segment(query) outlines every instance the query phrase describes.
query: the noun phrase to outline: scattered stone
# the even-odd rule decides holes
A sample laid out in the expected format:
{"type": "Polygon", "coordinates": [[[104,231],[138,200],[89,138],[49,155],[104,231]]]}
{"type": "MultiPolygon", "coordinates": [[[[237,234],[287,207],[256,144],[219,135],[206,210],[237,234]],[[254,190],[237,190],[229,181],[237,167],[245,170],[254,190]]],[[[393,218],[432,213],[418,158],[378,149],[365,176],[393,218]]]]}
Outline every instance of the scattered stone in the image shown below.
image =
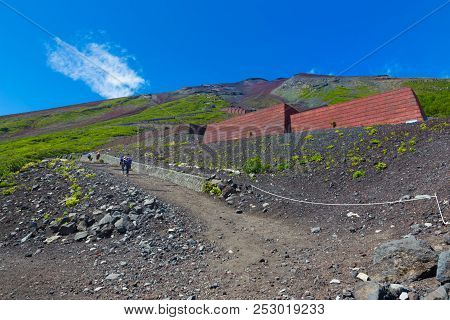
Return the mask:
{"type": "Polygon", "coordinates": [[[30,232],[30,233],[26,235],[26,236],[21,239],[21,243],[23,243],[30,239],[30,238],[33,234],[33,232],[30,232]]]}
{"type": "Polygon", "coordinates": [[[340,280],[336,279],[332,279],[330,282],[330,284],[339,284],[342,282],[340,280]]]}
{"type": "Polygon", "coordinates": [[[436,266],[437,260],[437,254],[427,243],[421,240],[418,240],[412,236],[404,239],[391,241],[380,245],[376,248],[371,269],[372,278],[376,281],[383,282],[400,282],[411,281],[425,278],[431,275],[436,266]]]}
{"type": "Polygon", "coordinates": [[[359,214],[351,212],[348,212],[347,215],[347,217],[355,217],[360,218],[359,214]]]}
{"type": "Polygon", "coordinates": [[[360,279],[361,280],[366,282],[369,281],[369,276],[367,274],[363,273],[361,273],[361,272],[357,274],[356,278],[360,279]]]}
{"type": "Polygon", "coordinates": [[[83,240],[87,238],[89,234],[88,231],[79,231],[81,232],[77,232],[74,236],[74,240],[76,241],[80,241],[83,240]]]}
{"type": "Polygon", "coordinates": [[[313,227],[309,230],[311,230],[311,233],[316,234],[320,232],[321,230],[321,228],[319,227],[313,227]]]}
{"type": "Polygon", "coordinates": [[[94,290],[94,292],[97,292],[101,290],[102,289],[104,288],[100,286],[101,287],[96,287],[94,290]]]}
{"type": "Polygon", "coordinates": [[[49,244],[55,241],[60,238],[61,238],[61,236],[57,234],[52,236],[51,236],[45,239],[44,242],[44,243],[49,244]]]}
{"type": "Polygon", "coordinates": [[[450,249],[449,251],[441,252],[438,259],[436,278],[439,282],[444,283],[450,282],[450,249]]]}
{"type": "Polygon", "coordinates": [[[32,253],[27,253],[26,252],[25,257],[32,257],[32,253]]]}
{"type": "Polygon", "coordinates": [[[237,209],[236,212],[236,214],[241,214],[244,212],[240,209],[237,209]]]}
{"type": "Polygon", "coordinates": [[[407,300],[409,298],[409,294],[406,292],[402,292],[399,297],[400,300],[407,300]]]}
{"type": "Polygon", "coordinates": [[[117,280],[120,276],[120,274],[116,273],[112,273],[110,274],[104,279],[109,280],[117,280]]]}

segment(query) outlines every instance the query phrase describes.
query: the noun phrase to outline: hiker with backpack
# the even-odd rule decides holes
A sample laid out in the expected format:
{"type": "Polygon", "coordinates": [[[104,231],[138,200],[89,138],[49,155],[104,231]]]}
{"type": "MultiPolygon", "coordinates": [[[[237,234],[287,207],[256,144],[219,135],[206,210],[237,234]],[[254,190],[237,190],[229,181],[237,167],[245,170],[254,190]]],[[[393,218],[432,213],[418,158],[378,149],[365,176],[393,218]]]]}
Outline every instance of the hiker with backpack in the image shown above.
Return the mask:
{"type": "Polygon", "coordinates": [[[127,155],[124,159],[123,161],[124,163],[126,173],[127,177],[129,174],[130,168],[131,170],[132,159],[130,155],[131,154],[127,154],[127,155]]]}
{"type": "Polygon", "coordinates": [[[119,162],[121,167],[122,173],[123,174],[125,174],[125,168],[124,157],[122,154],[120,157],[120,162],[119,162]]]}

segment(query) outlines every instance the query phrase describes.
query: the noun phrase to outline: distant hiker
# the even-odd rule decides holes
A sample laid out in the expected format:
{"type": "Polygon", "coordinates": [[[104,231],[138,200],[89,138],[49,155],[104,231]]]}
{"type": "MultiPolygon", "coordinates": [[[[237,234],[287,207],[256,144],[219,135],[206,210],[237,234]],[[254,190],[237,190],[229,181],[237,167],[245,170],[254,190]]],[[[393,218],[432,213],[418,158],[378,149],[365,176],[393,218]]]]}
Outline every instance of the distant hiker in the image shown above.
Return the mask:
{"type": "Polygon", "coordinates": [[[89,161],[93,161],[91,160],[93,159],[91,153],[89,153],[88,156],[89,161]]]}
{"type": "Polygon", "coordinates": [[[96,160],[99,161],[100,159],[100,152],[97,152],[96,156],[96,160]]]}
{"type": "Polygon", "coordinates": [[[125,174],[125,161],[124,156],[121,155],[120,158],[120,163],[121,169],[123,174],[125,174]]]}
{"type": "Polygon", "coordinates": [[[127,177],[129,174],[130,168],[131,170],[132,159],[130,155],[131,154],[127,154],[127,155],[124,159],[124,161],[126,172],[127,177]]]}

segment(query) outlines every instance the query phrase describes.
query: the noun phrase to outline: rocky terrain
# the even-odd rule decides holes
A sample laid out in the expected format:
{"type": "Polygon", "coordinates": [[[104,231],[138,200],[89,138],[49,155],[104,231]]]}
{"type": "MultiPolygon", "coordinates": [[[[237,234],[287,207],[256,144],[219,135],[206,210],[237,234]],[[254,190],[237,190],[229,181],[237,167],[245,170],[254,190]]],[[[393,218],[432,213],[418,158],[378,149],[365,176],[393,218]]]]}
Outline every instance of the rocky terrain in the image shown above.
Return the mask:
{"type": "Polygon", "coordinates": [[[203,267],[204,256],[209,254],[211,247],[198,236],[202,229],[201,225],[194,220],[188,218],[175,209],[122,180],[105,173],[96,173],[64,159],[44,162],[30,166],[15,177],[20,183],[13,195],[1,195],[0,224],[0,271],[2,279],[1,297],[5,299],[24,298],[184,298],[197,294],[194,289],[201,276],[191,277],[203,267]]]}

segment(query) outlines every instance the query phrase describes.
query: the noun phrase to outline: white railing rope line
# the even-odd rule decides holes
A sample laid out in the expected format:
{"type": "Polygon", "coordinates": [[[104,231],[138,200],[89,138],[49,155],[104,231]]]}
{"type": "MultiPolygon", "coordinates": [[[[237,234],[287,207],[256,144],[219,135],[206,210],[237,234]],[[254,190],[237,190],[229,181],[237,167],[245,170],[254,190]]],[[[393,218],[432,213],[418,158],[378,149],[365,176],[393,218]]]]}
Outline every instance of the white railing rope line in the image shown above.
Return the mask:
{"type": "Polygon", "coordinates": [[[449,224],[445,220],[442,213],[437,196],[438,195],[431,196],[427,195],[423,197],[410,199],[381,202],[361,203],[332,203],[318,202],[303,200],[295,199],[279,195],[262,189],[253,185],[249,185],[253,188],[260,191],[273,196],[290,201],[301,203],[314,205],[331,206],[364,206],[381,205],[385,205],[401,203],[408,202],[423,200],[430,200],[435,197],[439,211],[442,221],[445,225],[449,224]]]}
{"type": "Polygon", "coordinates": [[[443,225],[448,225],[449,223],[450,222],[446,222],[444,219],[442,212],[437,196],[436,192],[434,196],[434,197],[436,200],[437,205],[442,221],[445,224],[443,225]]]}

